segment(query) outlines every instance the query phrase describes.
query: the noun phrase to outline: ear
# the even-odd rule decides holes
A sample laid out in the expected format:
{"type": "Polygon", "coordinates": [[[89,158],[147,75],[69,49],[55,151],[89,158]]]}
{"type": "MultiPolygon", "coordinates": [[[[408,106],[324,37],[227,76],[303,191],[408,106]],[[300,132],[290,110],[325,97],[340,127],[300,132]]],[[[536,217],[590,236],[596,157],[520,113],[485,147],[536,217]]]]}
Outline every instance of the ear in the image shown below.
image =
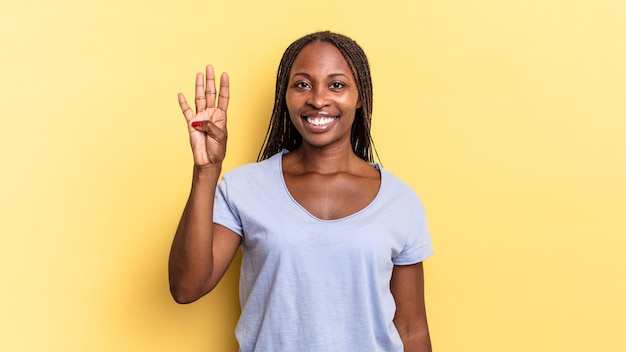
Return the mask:
{"type": "Polygon", "coordinates": [[[358,109],[362,108],[362,103],[360,97],[359,97],[356,104],[356,109],[358,109]]]}

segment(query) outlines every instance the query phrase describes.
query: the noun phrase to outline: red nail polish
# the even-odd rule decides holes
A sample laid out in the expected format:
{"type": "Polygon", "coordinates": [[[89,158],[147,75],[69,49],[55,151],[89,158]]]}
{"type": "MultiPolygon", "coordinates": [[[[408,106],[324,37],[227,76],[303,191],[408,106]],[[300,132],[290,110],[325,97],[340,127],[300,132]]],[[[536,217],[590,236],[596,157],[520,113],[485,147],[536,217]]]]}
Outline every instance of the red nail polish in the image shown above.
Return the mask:
{"type": "Polygon", "coordinates": [[[191,123],[191,126],[194,127],[199,127],[203,124],[202,123],[201,121],[195,121],[191,123]]]}

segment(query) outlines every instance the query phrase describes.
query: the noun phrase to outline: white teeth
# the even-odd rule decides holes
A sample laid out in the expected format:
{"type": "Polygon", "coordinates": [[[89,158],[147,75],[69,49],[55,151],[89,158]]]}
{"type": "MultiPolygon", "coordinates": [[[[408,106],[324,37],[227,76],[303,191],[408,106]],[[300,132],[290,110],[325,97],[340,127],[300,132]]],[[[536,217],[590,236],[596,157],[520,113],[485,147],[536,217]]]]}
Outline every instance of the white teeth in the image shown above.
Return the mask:
{"type": "Polygon", "coordinates": [[[336,117],[320,117],[316,118],[308,117],[306,119],[308,123],[313,124],[311,125],[319,126],[327,124],[333,121],[336,117]]]}

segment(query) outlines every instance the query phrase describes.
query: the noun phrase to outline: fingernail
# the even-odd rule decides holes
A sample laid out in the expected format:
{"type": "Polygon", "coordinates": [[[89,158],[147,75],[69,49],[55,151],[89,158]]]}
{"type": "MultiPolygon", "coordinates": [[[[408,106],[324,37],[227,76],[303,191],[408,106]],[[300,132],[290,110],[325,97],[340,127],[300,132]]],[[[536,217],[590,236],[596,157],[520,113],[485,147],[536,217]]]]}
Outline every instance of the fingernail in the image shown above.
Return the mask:
{"type": "Polygon", "coordinates": [[[191,126],[194,127],[199,127],[203,124],[202,123],[201,121],[195,121],[191,123],[191,126]]]}

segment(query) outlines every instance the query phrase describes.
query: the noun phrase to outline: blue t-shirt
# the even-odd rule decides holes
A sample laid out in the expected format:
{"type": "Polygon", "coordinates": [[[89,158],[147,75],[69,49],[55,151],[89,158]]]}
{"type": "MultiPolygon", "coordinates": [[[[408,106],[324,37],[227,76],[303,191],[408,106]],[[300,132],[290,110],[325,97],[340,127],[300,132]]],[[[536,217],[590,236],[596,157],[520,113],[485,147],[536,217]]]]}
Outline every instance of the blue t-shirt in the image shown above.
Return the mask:
{"type": "Polygon", "coordinates": [[[396,352],[403,351],[402,342],[393,322],[396,305],[390,290],[390,279],[394,265],[407,265],[421,262],[433,253],[423,207],[415,192],[407,185],[377,165],[381,175],[381,185],[376,197],[368,206],[354,214],[337,220],[320,220],[296,202],[287,189],[282,172],[282,156],[287,150],[264,161],[239,167],[226,173],[219,184],[215,199],[214,222],[228,228],[242,236],[243,253],[240,280],[240,300],[242,312],[235,332],[242,352],[320,352],[373,351],[396,352]]]}

